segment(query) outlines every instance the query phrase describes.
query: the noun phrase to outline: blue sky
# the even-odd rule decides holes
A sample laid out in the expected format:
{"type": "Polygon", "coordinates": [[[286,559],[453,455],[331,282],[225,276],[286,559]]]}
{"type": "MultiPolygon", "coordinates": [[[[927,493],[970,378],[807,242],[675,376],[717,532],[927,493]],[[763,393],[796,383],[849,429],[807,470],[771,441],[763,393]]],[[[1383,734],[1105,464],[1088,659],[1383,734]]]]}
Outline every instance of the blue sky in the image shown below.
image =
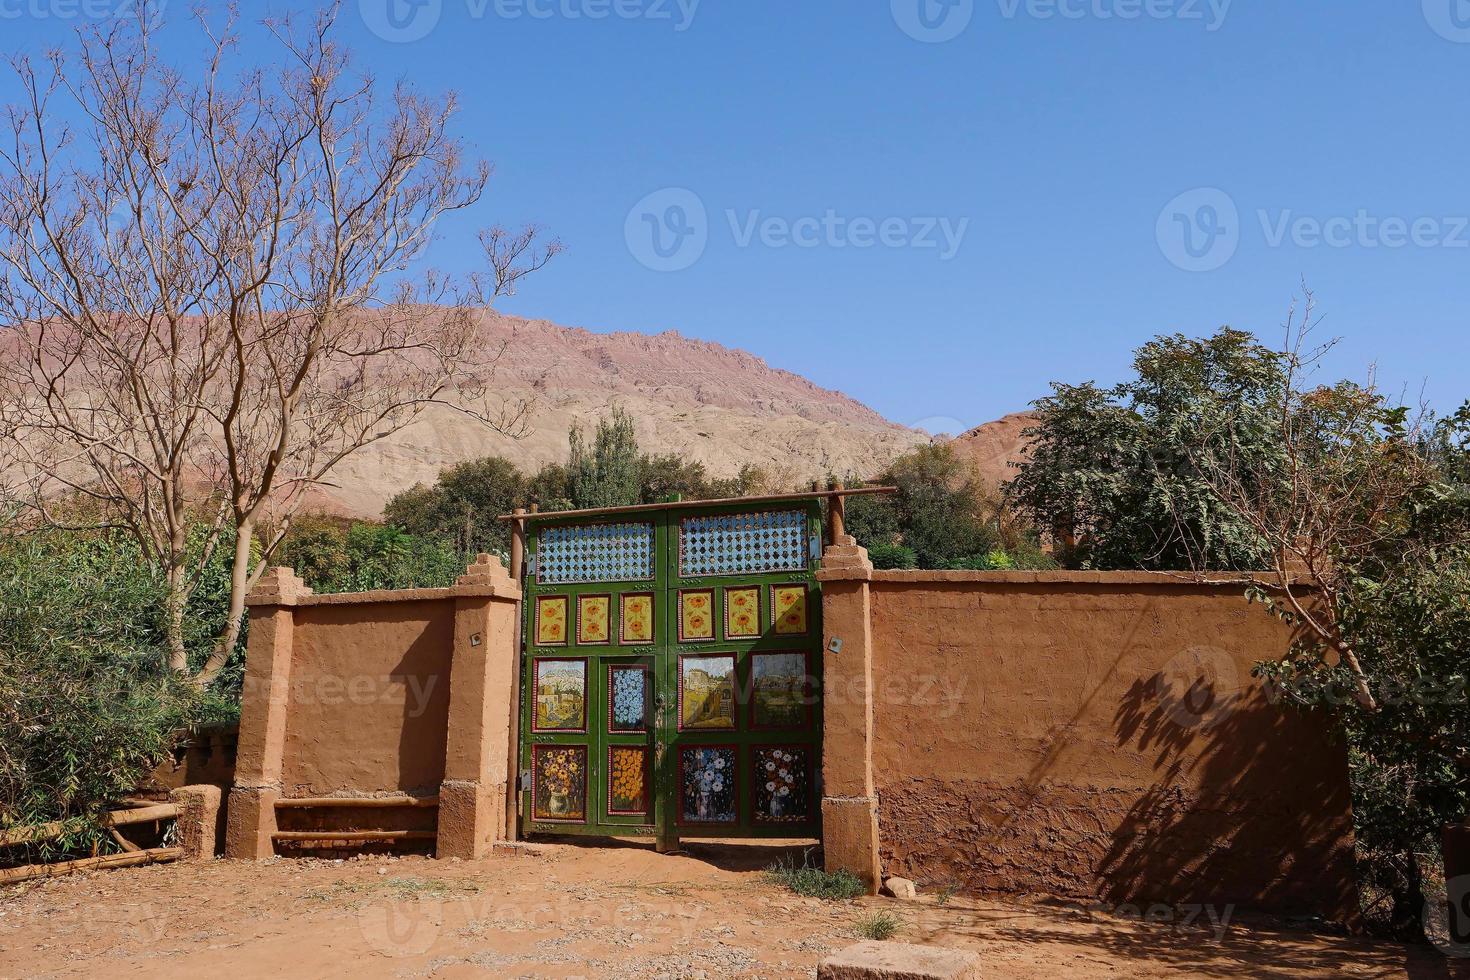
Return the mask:
{"type": "MultiPolygon", "coordinates": [[[[569,248],[502,308],[596,330],[677,331],[753,351],[772,363],[853,395],[895,421],[955,429],[1022,408],[1053,380],[1112,382],[1125,375],[1131,350],[1157,332],[1207,333],[1226,322],[1276,341],[1287,306],[1305,278],[1327,315],[1322,334],[1342,337],[1327,370],[1360,379],[1373,363],[1383,384],[1448,409],[1470,396],[1470,126],[1463,105],[1470,74],[1470,0],[749,0],[347,0],[341,27],[363,68],[462,96],[461,134],[498,169],[485,205],[441,228],[434,264],[466,270],[475,229],[494,222],[546,224],[569,248]]],[[[134,0],[0,0],[0,47],[33,50],[65,40],[81,13],[130,9],[134,0]]],[[[166,42],[184,60],[195,50],[183,0],[166,9],[166,42]]],[[[252,16],[289,5],[247,3],[252,16]]]]}

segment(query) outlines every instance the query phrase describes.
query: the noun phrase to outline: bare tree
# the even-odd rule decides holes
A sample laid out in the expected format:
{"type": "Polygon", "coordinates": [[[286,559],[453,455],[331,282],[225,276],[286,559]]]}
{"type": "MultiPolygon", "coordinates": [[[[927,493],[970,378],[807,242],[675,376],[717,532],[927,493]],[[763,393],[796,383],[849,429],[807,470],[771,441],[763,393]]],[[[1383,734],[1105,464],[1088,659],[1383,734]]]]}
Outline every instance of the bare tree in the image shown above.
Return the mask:
{"type": "Polygon", "coordinates": [[[1213,489],[1266,545],[1267,573],[1250,581],[1258,596],[1290,623],[1311,646],[1338,659],[1353,678],[1355,700],[1370,710],[1376,706],[1369,679],[1341,619],[1356,571],[1389,548],[1402,545],[1402,518],[1431,477],[1432,464],[1422,451],[1422,424],[1403,407],[1391,405],[1370,380],[1365,386],[1344,382],[1327,387],[1309,383],[1315,367],[1336,342],[1314,345],[1312,335],[1319,322],[1313,293],[1306,289],[1300,310],[1294,303],[1285,323],[1286,343],[1281,359],[1285,378],[1272,423],[1276,450],[1269,454],[1231,450],[1203,461],[1201,469],[1213,489]]]}
{"type": "Polygon", "coordinates": [[[305,25],[269,22],[281,61],[230,75],[238,40],[234,10],[218,31],[200,16],[207,57],[196,81],[161,60],[145,22],[83,32],[74,58],[53,52],[39,67],[24,55],[13,61],[26,101],[10,108],[0,156],[0,470],[37,524],[58,528],[107,526],[127,530],[168,582],[169,664],[202,686],[215,679],[239,639],[245,596],[285,534],[292,514],[342,459],[408,426],[428,405],[449,404],[506,433],[523,431],[527,405],[493,396],[492,376],[503,347],[486,350],[486,307],[561,250],[558,242],[540,243],[537,229],[483,232],[485,270],[458,287],[434,271],[415,273],[440,219],[478,203],[491,173],[451,133],[456,100],[428,98],[401,84],[389,90],[350,69],[348,53],[333,41],[335,6],[305,25]],[[182,628],[186,604],[221,548],[233,553],[228,624],[201,665],[190,665],[182,628]]]}

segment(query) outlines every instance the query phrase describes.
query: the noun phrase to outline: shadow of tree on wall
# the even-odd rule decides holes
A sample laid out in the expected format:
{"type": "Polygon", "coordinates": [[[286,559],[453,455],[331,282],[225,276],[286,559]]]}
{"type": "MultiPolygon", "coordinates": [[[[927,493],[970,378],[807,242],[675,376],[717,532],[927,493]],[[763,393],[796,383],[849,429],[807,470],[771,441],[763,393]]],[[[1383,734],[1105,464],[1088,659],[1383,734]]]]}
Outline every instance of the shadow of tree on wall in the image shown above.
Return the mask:
{"type": "Polygon", "coordinates": [[[1115,711],[1114,727],[1118,748],[1148,755],[1158,779],[1128,809],[1098,867],[1103,896],[1110,902],[1206,903],[1303,911],[1326,910],[1341,918],[1354,915],[1357,901],[1352,885],[1351,810],[1343,746],[1324,743],[1319,720],[1269,702],[1261,685],[1248,677],[1236,682],[1233,664],[1225,671],[1209,671],[1208,664],[1172,666],[1133,683],[1115,711]]]}

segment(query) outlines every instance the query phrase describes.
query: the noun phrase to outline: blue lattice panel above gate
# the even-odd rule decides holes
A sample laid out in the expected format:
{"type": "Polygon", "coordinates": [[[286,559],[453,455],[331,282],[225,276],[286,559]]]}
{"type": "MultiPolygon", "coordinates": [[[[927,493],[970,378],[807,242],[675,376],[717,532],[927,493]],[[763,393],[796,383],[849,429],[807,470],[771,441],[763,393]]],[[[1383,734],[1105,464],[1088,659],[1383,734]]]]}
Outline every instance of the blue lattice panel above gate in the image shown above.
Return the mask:
{"type": "Polygon", "coordinates": [[[686,517],[679,524],[679,575],[684,578],[752,574],[780,571],[799,571],[807,568],[807,519],[804,511],[790,510],[686,517]]]}
{"type": "Polygon", "coordinates": [[[536,560],[538,581],[545,584],[636,581],[650,580],[654,577],[654,529],[652,523],[620,523],[549,527],[541,532],[536,560]]]}

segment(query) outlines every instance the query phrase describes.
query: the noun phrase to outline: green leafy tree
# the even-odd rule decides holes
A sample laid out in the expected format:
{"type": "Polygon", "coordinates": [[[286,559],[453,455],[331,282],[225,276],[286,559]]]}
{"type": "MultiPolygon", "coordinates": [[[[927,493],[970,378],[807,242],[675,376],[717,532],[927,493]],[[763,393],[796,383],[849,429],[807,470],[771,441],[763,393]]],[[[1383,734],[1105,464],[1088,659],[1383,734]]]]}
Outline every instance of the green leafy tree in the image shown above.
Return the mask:
{"type": "Polygon", "coordinates": [[[1246,461],[1275,488],[1280,482],[1269,474],[1282,463],[1277,419],[1285,394],[1285,356],[1266,348],[1247,332],[1226,328],[1203,340],[1178,335],[1158,337],[1135,352],[1133,378],[1110,389],[1054,383],[1053,394],[1034,403],[1037,423],[1025,433],[1030,440],[1027,456],[1006,489],[1012,503],[1038,527],[1054,535],[1060,557],[1076,567],[1112,569],[1241,569],[1262,567],[1266,544],[1254,528],[1218,496],[1207,472],[1220,460],[1246,461]]]}
{"type": "Polygon", "coordinates": [[[610,417],[599,421],[590,446],[580,427],[573,427],[570,433],[570,449],[568,467],[569,494],[574,507],[579,509],[624,506],[640,503],[641,479],[641,459],[632,419],[624,410],[614,407],[610,417]]]}
{"type": "Polygon", "coordinates": [[[1390,922],[1404,934],[1418,934],[1425,901],[1422,855],[1436,852],[1438,827],[1470,817],[1470,699],[1464,649],[1470,606],[1470,405],[1445,421],[1416,421],[1369,385],[1307,383],[1326,347],[1306,350],[1314,314],[1309,296],[1304,318],[1289,317],[1286,350],[1270,351],[1242,332],[1227,329],[1203,341],[1164,336],[1139,349],[1135,378],[1110,390],[1061,384],[1039,404],[1032,450],[1009,489],[1013,500],[1040,525],[1068,544],[1067,558],[1090,567],[1241,570],[1241,591],[1292,627],[1294,641],[1280,659],[1257,665],[1256,673],[1279,700],[1330,715],[1349,745],[1357,834],[1366,882],[1392,895],[1390,922]]]}
{"type": "Polygon", "coordinates": [[[672,454],[645,455],[640,458],[640,501],[648,503],[662,502],[674,499],[691,500],[709,499],[711,492],[711,483],[703,463],[672,454]]]}
{"type": "Polygon", "coordinates": [[[877,568],[971,568],[1050,567],[1055,563],[1039,549],[1031,532],[1007,516],[1001,498],[985,486],[970,464],[947,442],[917,448],[893,461],[873,482],[898,488],[896,494],[851,497],[846,505],[846,528],[868,551],[877,568]]]}
{"type": "Polygon", "coordinates": [[[1277,694],[1310,709],[1329,712],[1344,729],[1351,751],[1358,839],[1368,881],[1392,895],[1391,924],[1404,935],[1421,933],[1426,873],[1420,856],[1436,852],[1438,827],[1470,817],[1470,700],[1464,646],[1470,611],[1470,404],[1448,420],[1416,419],[1369,386],[1346,382],[1315,386],[1304,383],[1329,345],[1303,354],[1313,315],[1311,297],[1284,359],[1286,383],[1272,432],[1278,453],[1216,455],[1202,467],[1219,499],[1265,543],[1264,577],[1249,582],[1249,594],[1293,628],[1295,640],[1285,656],[1256,668],[1277,694]]]}
{"type": "Polygon", "coordinates": [[[385,521],[415,536],[447,540],[460,555],[469,556],[483,552],[502,554],[509,550],[510,528],[497,518],[525,502],[530,492],[529,481],[511,462],[501,457],[492,456],[460,463],[442,472],[432,488],[420,484],[390,500],[384,511],[385,521]]]}
{"type": "Polygon", "coordinates": [[[550,463],[545,465],[530,478],[528,486],[528,502],[537,505],[542,512],[568,510],[573,508],[570,471],[564,464],[550,463]]]}

